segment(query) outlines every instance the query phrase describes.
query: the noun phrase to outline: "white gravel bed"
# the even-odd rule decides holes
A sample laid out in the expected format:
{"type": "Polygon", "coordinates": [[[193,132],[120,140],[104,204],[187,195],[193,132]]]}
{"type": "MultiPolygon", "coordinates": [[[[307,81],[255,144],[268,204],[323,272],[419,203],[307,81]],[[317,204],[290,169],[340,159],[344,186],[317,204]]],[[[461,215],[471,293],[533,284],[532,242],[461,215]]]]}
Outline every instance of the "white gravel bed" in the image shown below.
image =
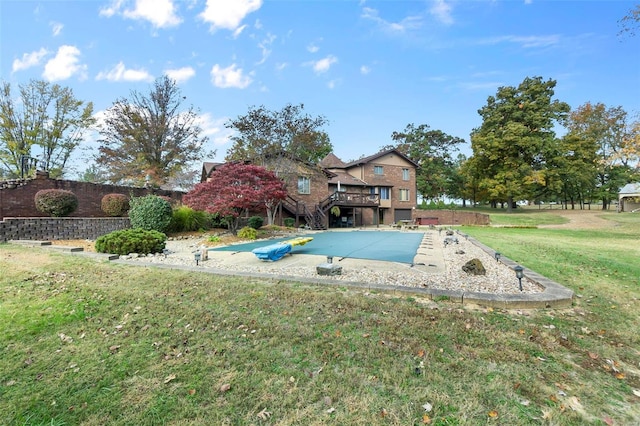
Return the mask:
{"type": "MultiPolygon", "coordinates": [[[[251,253],[236,252],[233,256],[234,262],[227,261],[234,252],[222,251],[209,251],[209,260],[200,261],[198,266],[204,269],[210,269],[279,275],[293,277],[318,278],[356,282],[470,292],[498,294],[532,294],[545,290],[525,277],[522,281],[523,291],[519,290],[518,281],[513,270],[496,260],[480,248],[463,238],[458,237],[458,243],[444,245],[445,236],[431,233],[432,244],[440,244],[445,267],[435,268],[430,265],[410,265],[393,262],[385,262],[357,259],[345,259],[339,263],[343,267],[341,275],[329,276],[317,274],[315,266],[325,262],[324,257],[298,254],[294,253],[277,262],[261,261],[251,253]],[[462,265],[474,258],[479,258],[486,270],[486,275],[470,275],[462,270],[462,265]]],[[[168,240],[166,245],[167,254],[121,256],[121,259],[149,263],[188,266],[195,266],[194,253],[209,248],[201,244],[201,239],[168,240]]]]}

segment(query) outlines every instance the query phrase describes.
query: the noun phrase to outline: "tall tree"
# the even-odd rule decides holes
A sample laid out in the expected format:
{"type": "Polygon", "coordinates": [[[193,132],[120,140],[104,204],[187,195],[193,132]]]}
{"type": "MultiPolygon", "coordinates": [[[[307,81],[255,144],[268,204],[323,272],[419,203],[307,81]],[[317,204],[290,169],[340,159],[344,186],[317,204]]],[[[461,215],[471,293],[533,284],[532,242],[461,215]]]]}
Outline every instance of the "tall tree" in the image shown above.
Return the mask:
{"type": "Polygon", "coordinates": [[[267,210],[268,223],[272,225],[277,204],[287,196],[286,185],[274,173],[260,166],[238,162],[225,164],[212,172],[209,181],[197,184],[194,189],[183,197],[183,203],[195,209],[218,214],[226,219],[230,230],[235,234],[238,228],[239,218],[246,209],[263,209],[267,210]]]}
{"type": "Polygon", "coordinates": [[[640,3],[634,7],[635,8],[630,9],[628,13],[622,18],[618,22],[621,28],[619,34],[621,35],[626,34],[630,36],[635,36],[637,30],[640,25],[640,3]]]}
{"type": "Polygon", "coordinates": [[[48,171],[52,177],[62,177],[66,171],[68,159],[81,142],[85,132],[96,122],[92,116],[93,104],[76,99],[71,89],[39,80],[32,80],[27,84],[19,86],[19,99],[13,98],[10,84],[3,81],[0,93],[0,161],[7,175],[17,177],[23,173],[23,157],[36,157],[44,169],[48,171]]]}
{"type": "Polygon", "coordinates": [[[596,188],[597,195],[602,201],[603,209],[607,209],[611,201],[617,198],[618,190],[630,179],[631,167],[637,158],[638,153],[634,149],[634,142],[638,136],[634,130],[637,125],[629,123],[626,111],[621,106],[607,108],[603,103],[592,104],[588,102],[573,111],[569,116],[568,125],[569,134],[574,137],[594,147],[598,158],[596,171],[597,175],[596,188]]]}
{"type": "Polygon", "coordinates": [[[517,87],[507,86],[498,88],[497,95],[488,97],[487,104],[478,111],[483,120],[482,125],[472,131],[471,140],[473,155],[478,158],[475,163],[483,173],[480,187],[485,189],[493,200],[507,202],[509,212],[516,200],[529,197],[534,186],[546,184],[546,166],[557,150],[557,140],[553,128],[558,123],[563,123],[570,109],[568,104],[553,99],[556,82],[552,80],[543,81],[541,77],[527,78],[517,87]]]}
{"type": "Polygon", "coordinates": [[[439,130],[433,130],[426,124],[418,125],[408,124],[402,132],[393,132],[391,137],[398,144],[394,147],[419,165],[416,178],[417,189],[424,198],[437,199],[445,195],[452,196],[451,182],[454,177],[456,166],[454,158],[454,154],[459,151],[458,146],[466,142],[461,138],[451,136],[439,130]]]}
{"type": "Polygon", "coordinates": [[[240,161],[249,160],[257,162],[262,158],[278,156],[283,152],[298,159],[315,164],[332,151],[332,146],[327,133],[322,129],[328,122],[326,118],[322,116],[313,117],[304,113],[304,104],[294,105],[288,104],[279,111],[272,111],[263,106],[250,108],[247,114],[239,117],[226,123],[226,127],[236,132],[231,138],[233,145],[227,152],[226,161],[240,161]]]}
{"type": "Polygon", "coordinates": [[[198,115],[193,106],[183,109],[183,97],[176,81],[166,76],[157,79],[147,95],[132,91],[129,99],[123,98],[119,99],[107,110],[104,122],[100,129],[101,137],[97,164],[106,171],[111,182],[129,182],[140,185],[146,181],[157,187],[165,184],[170,178],[183,171],[192,162],[199,159],[204,155],[213,155],[204,151],[207,138],[201,136],[202,130],[198,124],[198,115]]]}

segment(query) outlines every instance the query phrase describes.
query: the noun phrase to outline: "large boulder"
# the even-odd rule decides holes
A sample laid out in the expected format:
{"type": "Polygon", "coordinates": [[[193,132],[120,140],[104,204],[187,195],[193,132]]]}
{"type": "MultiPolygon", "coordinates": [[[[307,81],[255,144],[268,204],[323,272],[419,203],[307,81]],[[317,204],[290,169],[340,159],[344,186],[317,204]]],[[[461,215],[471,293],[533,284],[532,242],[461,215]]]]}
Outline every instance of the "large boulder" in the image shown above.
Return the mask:
{"type": "Polygon", "coordinates": [[[462,270],[471,275],[486,275],[486,270],[482,263],[479,259],[475,258],[465,263],[462,267],[462,270]]]}

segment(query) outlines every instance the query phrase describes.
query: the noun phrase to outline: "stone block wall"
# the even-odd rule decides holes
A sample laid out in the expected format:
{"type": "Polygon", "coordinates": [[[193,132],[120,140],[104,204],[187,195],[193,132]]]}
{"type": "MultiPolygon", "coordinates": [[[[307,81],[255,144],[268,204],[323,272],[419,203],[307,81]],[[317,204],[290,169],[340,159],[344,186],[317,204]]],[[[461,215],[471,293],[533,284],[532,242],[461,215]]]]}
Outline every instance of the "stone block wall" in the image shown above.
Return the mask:
{"type": "Polygon", "coordinates": [[[128,217],[119,217],[113,218],[109,217],[97,218],[74,218],[70,217],[60,218],[43,218],[5,218],[0,223],[0,243],[4,243],[10,240],[56,240],[87,239],[94,240],[100,236],[116,230],[126,229],[130,227],[130,222],[128,217]]]}

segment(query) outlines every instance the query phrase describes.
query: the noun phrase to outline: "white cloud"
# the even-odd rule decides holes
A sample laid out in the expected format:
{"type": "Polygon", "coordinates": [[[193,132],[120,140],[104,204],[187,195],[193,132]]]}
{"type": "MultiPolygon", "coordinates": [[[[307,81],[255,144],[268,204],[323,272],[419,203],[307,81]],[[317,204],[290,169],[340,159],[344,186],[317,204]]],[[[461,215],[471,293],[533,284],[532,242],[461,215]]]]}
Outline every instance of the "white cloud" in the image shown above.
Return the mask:
{"type": "Polygon", "coordinates": [[[281,63],[277,63],[275,69],[279,72],[283,71],[284,69],[288,67],[289,64],[285,62],[281,63]]]}
{"type": "Polygon", "coordinates": [[[184,82],[188,80],[195,75],[195,70],[191,67],[184,67],[177,69],[169,69],[164,72],[169,77],[174,80],[178,83],[184,82]]]}
{"type": "Polygon", "coordinates": [[[317,61],[309,62],[313,69],[316,74],[321,74],[327,72],[333,64],[338,62],[338,60],[334,55],[329,55],[324,58],[317,61]]]}
{"type": "Polygon", "coordinates": [[[446,0],[435,0],[430,10],[431,15],[435,17],[442,23],[446,25],[453,25],[454,21],[451,15],[451,6],[444,1],[446,0]]]}
{"type": "Polygon", "coordinates": [[[371,68],[365,65],[362,65],[360,68],[360,73],[364,75],[366,75],[370,73],[371,72],[371,68]]]}
{"type": "Polygon", "coordinates": [[[249,86],[252,82],[251,76],[243,75],[243,71],[241,68],[237,68],[237,64],[233,64],[226,68],[222,68],[217,64],[212,67],[211,72],[212,81],[215,86],[221,88],[238,88],[243,89],[249,86]]]}
{"type": "Polygon", "coordinates": [[[227,118],[215,118],[209,113],[198,114],[195,122],[202,130],[201,135],[207,137],[217,146],[223,145],[230,142],[230,138],[234,132],[234,131],[225,127],[225,123],[227,122],[227,118]]]}
{"type": "Polygon", "coordinates": [[[318,52],[319,48],[318,46],[312,43],[313,44],[308,45],[307,47],[307,51],[311,52],[309,53],[314,53],[318,52]]]}
{"type": "Polygon", "coordinates": [[[327,87],[330,89],[334,89],[340,82],[339,78],[338,80],[332,80],[327,83],[327,87]]]}
{"type": "Polygon", "coordinates": [[[43,74],[44,78],[49,81],[56,81],[65,80],[76,74],[82,79],[86,78],[86,72],[87,68],[86,64],[79,63],[80,50],[77,47],[69,45],[63,45],[58,50],[55,57],[51,59],[46,63],[43,74]]]}
{"type": "Polygon", "coordinates": [[[52,33],[54,37],[59,35],[64,27],[65,26],[61,23],[52,21],[51,23],[50,21],[50,25],[52,29],[52,33]]]}
{"type": "Polygon", "coordinates": [[[218,28],[227,29],[233,31],[237,29],[242,21],[248,14],[257,10],[262,6],[262,0],[207,0],[205,10],[198,16],[204,21],[210,24],[212,32],[218,28]]]}
{"type": "Polygon", "coordinates": [[[242,25],[235,29],[232,36],[235,39],[237,39],[243,31],[247,26],[248,25],[242,25]]]}
{"type": "Polygon", "coordinates": [[[110,17],[117,14],[122,14],[122,16],[129,19],[149,21],[155,28],[164,28],[176,26],[180,24],[182,20],[176,13],[176,8],[174,4],[174,0],[135,0],[135,6],[131,9],[124,9],[125,0],[113,0],[110,5],[100,9],[100,16],[110,17]]]}
{"type": "Polygon", "coordinates": [[[487,45],[493,45],[503,43],[513,43],[518,44],[523,48],[533,48],[548,47],[560,44],[561,38],[559,35],[531,36],[520,36],[508,35],[504,36],[494,37],[481,39],[474,41],[474,44],[487,45]]]}
{"type": "Polygon", "coordinates": [[[262,58],[257,64],[259,65],[264,63],[270,55],[272,51],[271,46],[276,39],[276,36],[268,33],[265,39],[258,43],[258,46],[261,50],[262,54],[262,58]]]}
{"type": "Polygon", "coordinates": [[[422,26],[422,18],[418,16],[409,16],[404,18],[398,22],[390,22],[380,17],[377,10],[369,7],[363,7],[361,17],[375,22],[383,31],[391,33],[400,33],[419,28],[422,26]]]}
{"type": "Polygon", "coordinates": [[[49,53],[45,48],[41,48],[40,50],[29,53],[23,54],[21,59],[14,59],[12,66],[12,72],[20,71],[34,66],[39,65],[40,61],[49,53]]]}
{"type": "Polygon", "coordinates": [[[107,17],[111,17],[116,14],[118,13],[121,8],[124,1],[122,0],[112,0],[111,4],[100,9],[99,14],[101,16],[107,17]]]}
{"type": "Polygon", "coordinates": [[[133,82],[140,81],[153,81],[153,76],[149,74],[146,70],[142,69],[134,70],[136,69],[126,69],[123,62],[119,62],[115,67],[108,71],[102,71],[96,76],[96,80],[104,80],[116,82],[125,81],[133,82]]]}

